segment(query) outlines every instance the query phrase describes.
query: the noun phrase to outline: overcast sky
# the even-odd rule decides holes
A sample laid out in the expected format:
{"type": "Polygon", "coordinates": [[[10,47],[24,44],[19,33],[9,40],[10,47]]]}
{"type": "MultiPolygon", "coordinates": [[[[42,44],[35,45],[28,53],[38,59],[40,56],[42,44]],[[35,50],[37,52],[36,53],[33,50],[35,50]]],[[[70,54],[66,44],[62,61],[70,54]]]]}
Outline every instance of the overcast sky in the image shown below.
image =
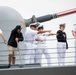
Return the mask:
{"type": "MultiPolygon", "coordinates": [[[[32,17],[32,15],[35,15],[37,17],[49,14],[51,14],[59,12],[70,9],[75,8],[76,8],[76,0],[0,0],[0,6],[8,6],[13,8],[19,12],[22,16],[24,19],[28,19],[32,17]]],[[[65,17],[63,17],[56,19],[54,19],[54,20],[43,23],[46,27],[48,30],[48,28],[53,30],[54,31],[58,30],[58,25],[61,23],[66,23],[67,24],[66,28],[67,26],[70,31],[70,27],[74,24],[76,23],[76,14],[73,14],[65,17]]],[[[70,34],[69,36],[71,36],[70,34]]]]}
{"type": "MultiPolygon", "coordinates": [[[[19,12],[22,16],[24,19],[28,19],[32,17],[32,15],[35,15],[37,17],[49,14],[51,14],[67,10],[71,9],[76,8],[76,0],[0,0],[0,6],[8,6],[13,8],[19,12]]],[[[50,29],[53,31],[51,32],[56,32],[58,30],[60,22],[61,23],[66,23],[66,27],[65,32],[66,30],[67,36],[68,38],[72,38],[73,37],[71,32],[73,24],[75,24],[76,22],[76,14],[72,14],[72,15],[65,16],[60,18],[54,19],[53,20],[42,23],[44,25],[45,29],[50,29]]],[[[56,47],[56,42],[53,42],[52,45],[50,41],[50,45],[48,44],[46,44],[50,47],[56,47]]],[[[69,41],[69,46],[73,46],[73,42],[74,42],[73,40],[71,44],[69,41]]],[[[55,39],[56,37],[55,36],[51,36],[50,39],[55,39]]]]}

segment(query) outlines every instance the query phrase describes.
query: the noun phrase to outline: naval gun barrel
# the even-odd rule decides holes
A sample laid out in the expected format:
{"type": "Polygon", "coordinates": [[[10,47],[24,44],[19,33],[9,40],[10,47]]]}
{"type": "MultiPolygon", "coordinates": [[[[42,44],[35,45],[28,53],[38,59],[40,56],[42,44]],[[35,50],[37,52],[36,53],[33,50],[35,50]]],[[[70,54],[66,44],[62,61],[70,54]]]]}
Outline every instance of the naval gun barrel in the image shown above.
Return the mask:
{"type": "Polygon", "coordinates": [[[36,18],[34,14],[32,17],[32,18],[25,20],[24,18],[25,24],[25,26],[28,27],[29,25],[29,24],[37,22],[41,22],[40,23],[44,22],[57,18],[65,16],[76,13],[76,8],[68,10],[67,10],[60,12],[52,14],[44,15],[46,16],[41,16],[36,18]]]}

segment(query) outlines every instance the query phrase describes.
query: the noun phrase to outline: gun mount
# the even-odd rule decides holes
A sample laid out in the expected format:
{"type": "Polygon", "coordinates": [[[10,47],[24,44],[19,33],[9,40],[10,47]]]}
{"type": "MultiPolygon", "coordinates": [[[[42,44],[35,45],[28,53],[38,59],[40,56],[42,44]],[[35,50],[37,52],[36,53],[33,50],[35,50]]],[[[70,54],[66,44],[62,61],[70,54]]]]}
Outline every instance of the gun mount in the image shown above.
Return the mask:
{"type": "Polygon", "coordinates": [[[37,22],[41,22],[39,23],[51,20],[57,18],[65,16],[76,13],[76,8],[75,8],[73,9],[72,9],[60,12],[52,14],[50,14],[42,16],[36,18],[34,14],[32,17],[33,18],[28,19],[24,19],[25,25],[27,28],[29,25],[29,24],[37,22]]]}

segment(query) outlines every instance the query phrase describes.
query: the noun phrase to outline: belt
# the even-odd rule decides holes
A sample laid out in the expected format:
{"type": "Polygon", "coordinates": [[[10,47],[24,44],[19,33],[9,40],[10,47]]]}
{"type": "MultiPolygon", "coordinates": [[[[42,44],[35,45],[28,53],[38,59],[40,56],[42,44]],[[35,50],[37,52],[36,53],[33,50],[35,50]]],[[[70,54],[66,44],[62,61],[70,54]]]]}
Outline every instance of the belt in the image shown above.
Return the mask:
{"type": "Polygon", "coordinates": [[[40,44],[46,44],[44,43],[37,43],[40,44]]]}
{"type": "Polygon", "coordinates": [[[33,44],[33,42],[24,42],[27,44],[28,43],[33,44]]]}
{"type": "Polygon", "coordinates": [[[57,42],[60,43],[67,43],[65,42],[57,42]]]}

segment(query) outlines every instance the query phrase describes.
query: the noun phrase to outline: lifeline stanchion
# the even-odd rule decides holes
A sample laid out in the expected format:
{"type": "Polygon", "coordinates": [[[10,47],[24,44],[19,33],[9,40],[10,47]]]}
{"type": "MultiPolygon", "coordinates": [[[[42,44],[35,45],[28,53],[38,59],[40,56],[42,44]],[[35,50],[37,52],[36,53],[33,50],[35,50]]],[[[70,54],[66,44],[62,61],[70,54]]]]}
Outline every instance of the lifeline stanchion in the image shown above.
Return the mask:
{"type": "Polygon", "coordinates": [[[18,44],[17,49],[19,51],[20,61],[21,63],[20,68],[22,68],[23,67],[22,63],[22,59],[21,54],[18,43],[17,41],[17,46],[18,44]]]}

